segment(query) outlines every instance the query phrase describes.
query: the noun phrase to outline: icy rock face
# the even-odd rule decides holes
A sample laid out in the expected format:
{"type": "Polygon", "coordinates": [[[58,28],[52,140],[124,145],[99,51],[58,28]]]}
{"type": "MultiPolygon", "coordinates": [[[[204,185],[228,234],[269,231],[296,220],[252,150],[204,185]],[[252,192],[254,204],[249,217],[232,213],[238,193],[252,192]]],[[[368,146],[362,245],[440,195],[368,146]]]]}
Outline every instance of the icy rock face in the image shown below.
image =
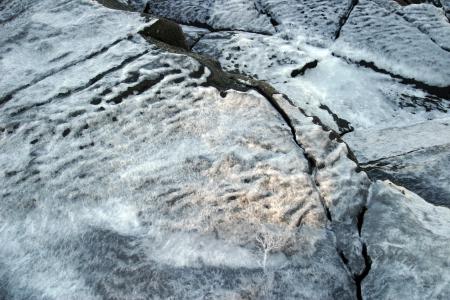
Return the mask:
{"type": "MultiPolygon", "coordinates": [[[[355,172],[356,164],[348,158],[346,145],[331,140],[327,131],[301,113],[296,119],[296,141],[291,126],[267,98],[253,91],[221,93],[208,85],[209,70],[199,62],[185,55],[170,53],[149,43],[137,34],[144,24],[139,15],[105,9],[91,2],[67,1],[60,5],[50,0],[35,3],[27,9],[28,17],[11,20],[8,26],[18,31],[54,20],[62,20],[41,28],[39,41],[17,38],[16,44],[31,52],[35,43],[50,44],[42,61],[23,65],[31,70],[0,107],[0,179],[1,183],[0,228],[0,290],[2,298],[90,299],[113,298],[141,299],[154,298],[188,299],[206,297],[227,299],[240,298],[353,299],[356,294],[352,275],[342,261],[339,250],[349,257],[349,265],[356,274],[362,268],[359,255],[361,246],[355,223],[355,216],[365,201],[366,175],[355,172]],[[81,10],[85,16],[86,26],[81,22],[66,32],[67,17],[81,10]],[[89,36],[92,21],[97,25],[89,36]],[[59,57],[57,64],[49,62],[55,57],[59,57]],[[350,177],[340,177],[341,170],[350,177]],[[77,35],[86,39],[81,44],[77,35]],[[68,53],[62,56],[63,45],[68,53]]],[[[9,51],[2,61],[7,70],[9,62],[17,62],[25,55],[20,51],[9,51]]],[[[293,110],[297,109],[280,96],[277,101],[293,110]]],[[[2,83],[9,88],[18,74],[12,74],[11,81],[2,83]]]]}
{"type": "Polygon", "coordinates": [[[450,206],[450,192],[449,188],[450,176],[449,170],[450,118],[440,118],[438,119],[401,127],[380,129],[359,130],[347,135],[345,139],[354,152],[364,170],[375,179],[388,179],[413,191],[431,203],[438,205],[450,206]]]}
{"type": "Polygon", "coordinates": [[[415,24],[420,31],[427,34],[433,41],[443,49],[450,52],[450,29],[449,22],[444,13],[441,9],[429,4],[422,4],[418,5],[410,5],[402,9],[405,19],[414,24],[415,24]]]}
{"type": "Polygon", "coordinates": [[[413,291],[412,298],[448,298],[446,257],[448,246],[448,211],[435,207],[402,188],[391,188],[381,183],[372,184],[364,170],[374,178],[392,178],[436,204],[447,205],[449,175],[448,96],[404,79],[419,69],[423,83],[438,85],[447,79],[445,48],[448,28],[439,11],[427,5],[402,6],[388,0],[364,1],[221,1],[150,1],[145,19],[140,13],[146,1],[111,0],[58,2],[45,0],[37,1],[11,1],[0,4],[0,66],[7,77],[0,78],[0,293],[0,299],[137,299],[160,298],[189,299],[306,299],[405,298],[413,291]],[[150,15],[161,15],[181,23],[193,53],[151,39],[149,31],[158,21],[150,15]],[[409,271],[412,263],[431,253],[432,245],[437,247],[438,255],[420,262],[411,282],[415,287],[390,279],[400,275],[393,265],[409,271]],[[375,66],[354,63],[361,59],[343,45],[355,46],[362,54],[380,39],[380,48],[372,47],[375,66]],[[404,30],[408,42],[388,40],[383,31],[386,26],[404,30]],[[376,24],[374,40],[368,39],[374,29],[367,28],[355,39],[355,27],[376,24]],[[378,63],[397,61],[411,68],[406,71],[378,63]],[[202,54],[217,59],[225,70],[247,76],[226,74],[202,54]],[[434,77],[422,70],[442,67],[434,77]],[[423,248],[414,241],[423,235],[427,243],[423,248]],[[410,41],[416,49],[413,54],[404,46],[410,41]],[[435,265],[443,269],[430,275],[435,265]]]}
{"type": "Polygon", "coordinates": [[[150,1],[149,6],[153,13],[184,23],[195,25],[203,24],[217,30],[232,29],[271,34],[283,28],[300,32],[316,43],[325,44],[335,39],[343,22],[354,3],[350,0],[330,1],[321,0],[317,1],[297,0],[282,1],[262,0],[253,1],[239,0],[211,0],[205,1],[193,0],[164,0],[162,1],[150,1]]]}
{"type": "Polygon", "coordinates": [[[363,227],[362,234],[368,245],[368,253],[372,260],[371,269],[362,284],[362,294],[365,299],[448,299],[450,295],[449,275],[450,235],[450,212],[449,208],[436,207],[426,202],[416,195],[389,182],[376,182],[371,188],[371,195],[363,227]]]}
{"type": "Polygon", "coordinates": [[[321,201],[326,210],[328,218],[337,237],[337,249],[345,259],[349,271],[353,273],[354,277],[360,275],[365,269],[365,263],[361,255],[363,246],[359,237],[358,228],[358,218],[363,210],[367,199],[367,193],[370,183],[365,173],[359,172],[356,163],[352,160],[352,156],[345,143],[333,139],[333,132],[327,131],[311,117],[307,117],[297,107],[286,101],[279,95],[276,99],[281,109],[289,115],[291,125],[295,133],[296,140],[304,150],[310,162],[310,171],[314,179],[315,187],[321,196],[321,201]]]}
{"type": "MultiPolygon", "coordinates": [[[[16,17],[3,24],[0,33],[0,48],[1,56],[0,65],[3,73],[9,75],[0,77],[0,104],[13,96],[18,91],[31,85],[38,83],[54,74],[88,59],[92,56],[100,55],[108,48],[127,39],[127,34],[141,25],[140,18],[135,14],[112,11],[101,6],[95,2],[85,0],[78,3],[70,2],[59,4],[54,11],[48,10],[48,1],[36,1],[31,4],[20,1],[12,1],[11,6],[16,17]],[[114,30],[106,30],[119,22],[124,22],[114,30]],[[99,7],[94,11],[88,8],[94,4],[99,7]],[[14,10],[17,8],[23,9],[23,12],[14,10]],[[77,14],[78,18],[72,18],[73,14],[77,14]]],[[[8,5],[4,11],[10,11],[8,5]]]]}
{"type": "Polygon", "coordinates": [[[151,12],[157,15],[162,16],[187,25],[194,25],[203,26],[217,30],[238,30],[253,31],[263,33],[273,33],[274,29],[268,16],[260,13],[256,8],[253,1],[231,0],[163,0],[159,1],[153,1],[147,2],[151,12]]]}
{"type": "Polygon", "coordinates": [[[406,188],[413,191],[429,202],[435,205],[450,207],[450,185],[449,187],[450,177],[448,171],[450,167],[450,144],[423,148],[413,152],[403,154],[399,156],[391,157],[364,165],[364,168],[371,177],[375,179],[383,179],[387,178],[392,180],[406,188]]]}
{"type": "Polygon", "coordinates": [[[335,52],[354,60],[372,62],[378,67],[407,78],[416,80],[432,86],[446,87],[450,86],[450,53],[431,40],[429,36],[415,27],[411,27],[408,21],[402,17],[369,0],[361,0],[354,8],[341,32],[341,37],[334,46],[335,52]]]}
{"type": "Polygon", "coordinates": [[[333,40],[339,35],[340,28],[355,2],[351,0],[328,1],[324,0],[313,1],[303,0],[289,0],[285,1],[269,0],[260,0],[256,2],[259,3],[263,10],[284,27],[300,31],[305,35],[319,43],[323,44],[333,40]]]}
{"type": "Polygon", "coordinates": [[[385,129],[361,130],[346,136],[346,140],[358,158],[360,163],[364,164],[386,158],[398,156],[404,153],[417,151],[429,147],[442,146],[450,144],[450,118],[440,118],[438,119],[412,125],[385,129]],[[384,149],[385,145],[390,143],[389,149],[384,149]]]}
{"type": "Polygon", "coordinates": [[[279,35],[273,36],[266,36],[253,33],[232,32],[222,33],[215,33],[207,34],[194,46],[193,51],[212,57],[218,60],[227,71],[245,74],[254,78],[269,82],[279,91],[287,95],[294,101],[300,105],[308,114],[317,116],[327,125],[337,131],[343,131],[348,130],[345,123],[337,125],[333,117],[325,110],[319,108],[321,104],[317,97],[308,95],[302,87],[304,82],[300,75],[293,76],[298,72],[303,69],[303,75],[311,71],[304,67],[313,63],[323,56],[323,52],[311,53],[301,47],[300,42],[292,40],[288,42],[279,35]]]}
{"type": "Polygon", "coordinates": [[[409,85],[404,84],[397,80],[369,69],[349,64],[342,60],[331,55],[330,51],[309,46],[299,39],[284,39],[281,35],[273,36],[266,36],[250,33],[231,32],[206,34],[194,47],[193,51],[216,58],[226,70],[245,74],[269,82],[307,112],[318,117],[329,127],[341,133],[346,133],[354,129],[385,128],[423,122],[430,119],[446,117],[450,101],[432,96],[409,85]]]}

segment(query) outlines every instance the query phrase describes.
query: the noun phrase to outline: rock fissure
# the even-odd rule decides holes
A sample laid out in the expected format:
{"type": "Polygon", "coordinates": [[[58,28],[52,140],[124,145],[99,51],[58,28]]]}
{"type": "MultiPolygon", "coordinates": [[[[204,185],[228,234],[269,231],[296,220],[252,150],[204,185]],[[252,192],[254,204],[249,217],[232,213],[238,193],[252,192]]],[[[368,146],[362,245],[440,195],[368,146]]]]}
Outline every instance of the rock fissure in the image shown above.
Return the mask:
{"type": "MultiPolygon", "coordinates": [[[[150,36],[143,36],[147,39],[169,51],[185,54],[195,59],[206,66],[211,70],[211,74],[207,81],[206,85],[213,86],[224,92],[224,90],[232,88],[241,91],[245,91],[253,89],[265,97],[278,113],[289,127],[295,144],[303,151],[304,155],[308,162],[309,168],[309,172],[313,186],[318,195],[326,216],[331,223],[332,219],[331,214],[323,198],[317,185],[316,176],[318,166],[316,161],[304,148],[298,141],[296,130],[290,117],[273,97],[277,93],[275,89],[265,82],[260,81],[238,74],[229,73],[223,70],[219,63],[203,56],[172,45],[169,45],[150,36]]],[[[293,106],[299,109],[301,113],[310,118],[302,109],[297,107],[288,99],[284,95],[283,99],[285,99],[293,106]]],[[[326,128],[317,117],[313,117],[314,123],[319,124],[324,128],[326,128]]]]}
{"type": "MultiPolygon", "coordinates": [[[[309,168],[309,173],[311,177],[311,181],[314,189],[318,196],[323,208],[328,221],[332,222],[332,217],[329,209],[325,201],[322,196],[316,180],[317,170],[318,168],[316,159],[310,154],[298,140],[298,137],[295,128],[291,119],[288,114],[282,108],[277,101],[273,98],[273,94],[268,93],[266,89],[260,87],[268,84],[264,83],[260,83],[257,85],[250,86],[253,88],[265,97],[283,119],[289,127],[294,141],[297,146],[303,151],[304,155],[308,162],[309,168]]],[[[274,89],[271,86],[270,89],[274,89]]]]}
{"type": "Polygon", "coordinates": [[[355,7],[358,3],[358,0],[351,0],[350,5],[345,14],[340,18],[337,31],[336,32],[334,38],[334,40],[337,40],[340,36],[342,29],[345,25],[347,22],[347,21],[355,7]]]}
{"type": "MultiPolygon", "coordinates": [[[[247,33],[258,34],[268,36],[272,36],[273,34],[267,32],[261,31],[255,31],[247,30],[232,28],[224,28],[226,27],[220,28],[215,28],[205,23],[200,22],[196,22],[180,23],[177,24],[191,26],[200,28],[205,29],[211,32],[211,33],[224,32],[243,32],[247,33]]],[[[176,22],[176,20],[172,20],[170,21],[176,22]]]]}
{"type": "Polygon", "coordinates": [[[364,242],[363,244],[362,255],[364,259],[365,265],[363,272],[355,276],[355,282],[357,289],[357,295],[356,295],[358,300],[363,300],[362,285],[363,280],[366,278],[369,273],[371,269],[372,263],[371,257],[368,254],[367,246],[364,242]]]}
{"type": "Polygon", "coordinates": [[[410,151],[404,152],[397,155],[395,155],[384,157],[374,160],[366,162],[360,164],[360,167],[365,171],[369,171],[374,168],[376,168],[380,166],[384,166],[383,161],[399,157],[416,152],[423,150],[423,148],[418,148],[420,149],[415,149],[410,151]]]}
{"type": "Polygon", "coordinates": [[[368,210],[367,203],[368,200],[366,200],[366,204],[360,211],[357,217],[357,221],[358,233],[362,243],[362,250],[361,255],[364,260],[364,269],[358,274],[354,274],[353,277],[356,286],[357,292],[356,296],[358,300],[363,300],[362,287],[362,283],[369,273],[371,269],[372,262],[371,258],[368,253],[367,245],[362,239],[362,231],[364,224],[364,219],[365,215],[368,210]]]}

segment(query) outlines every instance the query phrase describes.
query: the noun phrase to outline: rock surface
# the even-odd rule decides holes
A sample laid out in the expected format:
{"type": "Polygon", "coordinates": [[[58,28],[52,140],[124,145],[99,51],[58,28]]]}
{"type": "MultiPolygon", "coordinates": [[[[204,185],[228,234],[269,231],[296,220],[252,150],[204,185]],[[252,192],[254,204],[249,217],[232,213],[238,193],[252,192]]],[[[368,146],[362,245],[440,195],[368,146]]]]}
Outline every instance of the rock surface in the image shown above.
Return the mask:
{"type": "Polygon", "coordinates": [[[446,208],[435,207],[414,194],[389,182],[376,182],[371,189],[371,194],[362,235],[368,246],[368,253],[372,259],[371,269],[363,283],[362,292],[364,299],[446,299],[450,293],[450,278],[448,270],[450,266],[448,259],[450,252],[450,237],[449,233],[450,223],[450,210],[446,208]]]}
{"type": "Polygon", "coordinates": [[[0,79],[0,299],[338,299],[449,298],[449,247],[450,167],[448,41],[450,24],[445,20],[446,1],[402,6],[391,0],[356,1],[186,0],[135,1],[117,0],[18,1],[0,2],[0,70],[7,75],[0,79]],[[402,188],[389,183],[373,182],[369,179],[390,179],[402,188]]]}

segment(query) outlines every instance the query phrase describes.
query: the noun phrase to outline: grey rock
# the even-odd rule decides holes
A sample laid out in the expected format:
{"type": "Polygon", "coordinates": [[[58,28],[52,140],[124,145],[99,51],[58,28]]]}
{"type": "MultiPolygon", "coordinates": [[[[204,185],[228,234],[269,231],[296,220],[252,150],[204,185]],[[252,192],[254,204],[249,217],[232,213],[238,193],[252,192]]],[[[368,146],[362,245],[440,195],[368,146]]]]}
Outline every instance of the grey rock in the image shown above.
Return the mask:
{"type": "Polygon", "coordinates": [[[389,182],[376,182],[371,188],[371,196],[362,231],[362,235],[368,246],[368,254],[372,260],[371,270],[363,281],[362,292],[364,299],[448,299],[450,295],[449,275],[448,271],[449,267],[450,244],[450,210],[446,208],[433,206],[414,194],[403,188],[396,186],[389,182]]]}

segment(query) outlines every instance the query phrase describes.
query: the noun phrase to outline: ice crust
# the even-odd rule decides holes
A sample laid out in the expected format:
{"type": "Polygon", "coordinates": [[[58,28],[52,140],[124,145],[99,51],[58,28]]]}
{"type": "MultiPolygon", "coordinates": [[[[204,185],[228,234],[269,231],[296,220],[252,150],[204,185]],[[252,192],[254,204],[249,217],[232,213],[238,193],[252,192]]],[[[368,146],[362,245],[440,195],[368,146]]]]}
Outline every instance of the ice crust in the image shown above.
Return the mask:
{"type": "Polygon", "coordinates": [[[371,196],[365,220],[366,225],[363,230],[363,236],[368,244],[368,252],[372,260],[372,266],[367,278],[363,282],[362,293],[365,299],[396,299],[400,298],[417,299],[444,299],[450,297],[449,275],[448,270],[449,242],[450,212],[449,208],[435,207],[413,193],[389,182],[376,182],[371,189],[371,196]]]}
{"type": "Polygon", "coordinates": [[[95,1],[75,0],[60,1],[43,0],[0,2],[0,70],[9,76],[0,77],[0,284],[0,299],[202,299],[355,299],[360,286],[364,299],[397,298],[449,298],[448,248],[449,206],[449,97],[438,97],[400,78],[412,78],[429,85],[448,86],[448,26],[442,9],[428,4],[403,6],[387,0],[361,1],[354,7],[352,1],[224,1],[151,1],[150,12],[180,22],[193,51],[217,59],[225,70],[268,82],[281,94],[268,95],[258,88],[241,91],[213,88],[205,62],[169,46],[159,47],[137,33],[157,19],[140,15],[145,1],[119,1],[136,9],[132,12],[107,9],[95,1]],[[364,59],[398,76],[391,76],[357,63],[364,59]],[[423,197],[387,182],[372,182],[367,175],[400,183],[423,197]]]}
{"type": "MultiPolygon", "coordinates": [[[[418,27],[414,26],[403,17],[369,0],[361,0],[352,12],[346,24],[342,29],[340,38],[334,46],[334,52],[354,60],[372,62],[378,67],[407,78],[416,80],[430,85],[443,87],[450,86],[450,52],[439,47],[442,42],[437,43],[433,42],[429,35],[421,31],[418,27]]],[[[444,29],[428,30],[431,36],[437,35],[439,40],[444,36],[448,36],[444,29]]],[[[448,23],[435,21],[448,28],[448,23]]],[[[410,10],[411,20],[416,16],[410,10]]]]}
{"type": "MultiPolygon", "coordinates": [[[[353,186],[346,196],[327,196],[341,184],[337,169],[347,169],[356,182],[367,180],[364,174],[355,175],[356,165],[347,158],[345,145],[329,140],[328,133],[303,115],[303,125],[313,130],[306,149],[328,166],[315,177],[304,151],[294,140],[290,128],[266,98],[253,91],[243,93],[231,90],[224,95],[206,84],[210,72],[189,56],[169,53],[150,44],[137,34],[144,21],[136,14],[108,10],[87,1],[81,5],[89,20],[100,20],[89,43],[67,38],[65,30],[43,32],[39,43],[52,43],[59,38],[78,47],[76,51],[63,57],[56,68],[52,63],[31,65],[34,69],[24,80],[29,84],[17,90],[0,108],[0,163],[2,183],[0,213],[0,277],[2,298],[92,299],[116,297],[134,299],[153,297],[187,299],[209,296],[214,298],[253,297],[281,297],[307,299],[313,295],[323,299],[353,298],[355,285],[337,251],[337,234],[353,237],[346,252],[355,269],[361,268],[357,253],[361,247],[353,217],[364,198],[351,204],[353,186]],[[135,20],[134,32],[128,27],[103,40],[93,39],[96,34],[120,23],[135,20]],[[335,230],[330,224],[321,200],[324,196],[338,224],[344,224],[335,230]],[[316,179],[324,183],[324,192],[316,188],[316,179]],[[330,155],[314,147],[325,147],[326,143],[330,155]],[[108,20],[101,19],[107,11],[113,14],[108,20]],[[263,259],[264,249],[268,249],[268,259],[263,259]],[[355,208],[346,213],[348,205],[355,208]]],[[[47,10],[46,20],[62,18],[81,9],[78,1],[68,1],[63,4],[43,0],[28,10],[32,21],[14,20],[17,30],[42,17],[42,12],[47,10]]],[[[46,57],[55,57],[61,50],[57,43],[46,52],[46,57]]],[[[24,53],[13,50],[6,61],[18,61],[24,53]]],[[[80,25],[80,35],[88,30],[80,25]]]]}

